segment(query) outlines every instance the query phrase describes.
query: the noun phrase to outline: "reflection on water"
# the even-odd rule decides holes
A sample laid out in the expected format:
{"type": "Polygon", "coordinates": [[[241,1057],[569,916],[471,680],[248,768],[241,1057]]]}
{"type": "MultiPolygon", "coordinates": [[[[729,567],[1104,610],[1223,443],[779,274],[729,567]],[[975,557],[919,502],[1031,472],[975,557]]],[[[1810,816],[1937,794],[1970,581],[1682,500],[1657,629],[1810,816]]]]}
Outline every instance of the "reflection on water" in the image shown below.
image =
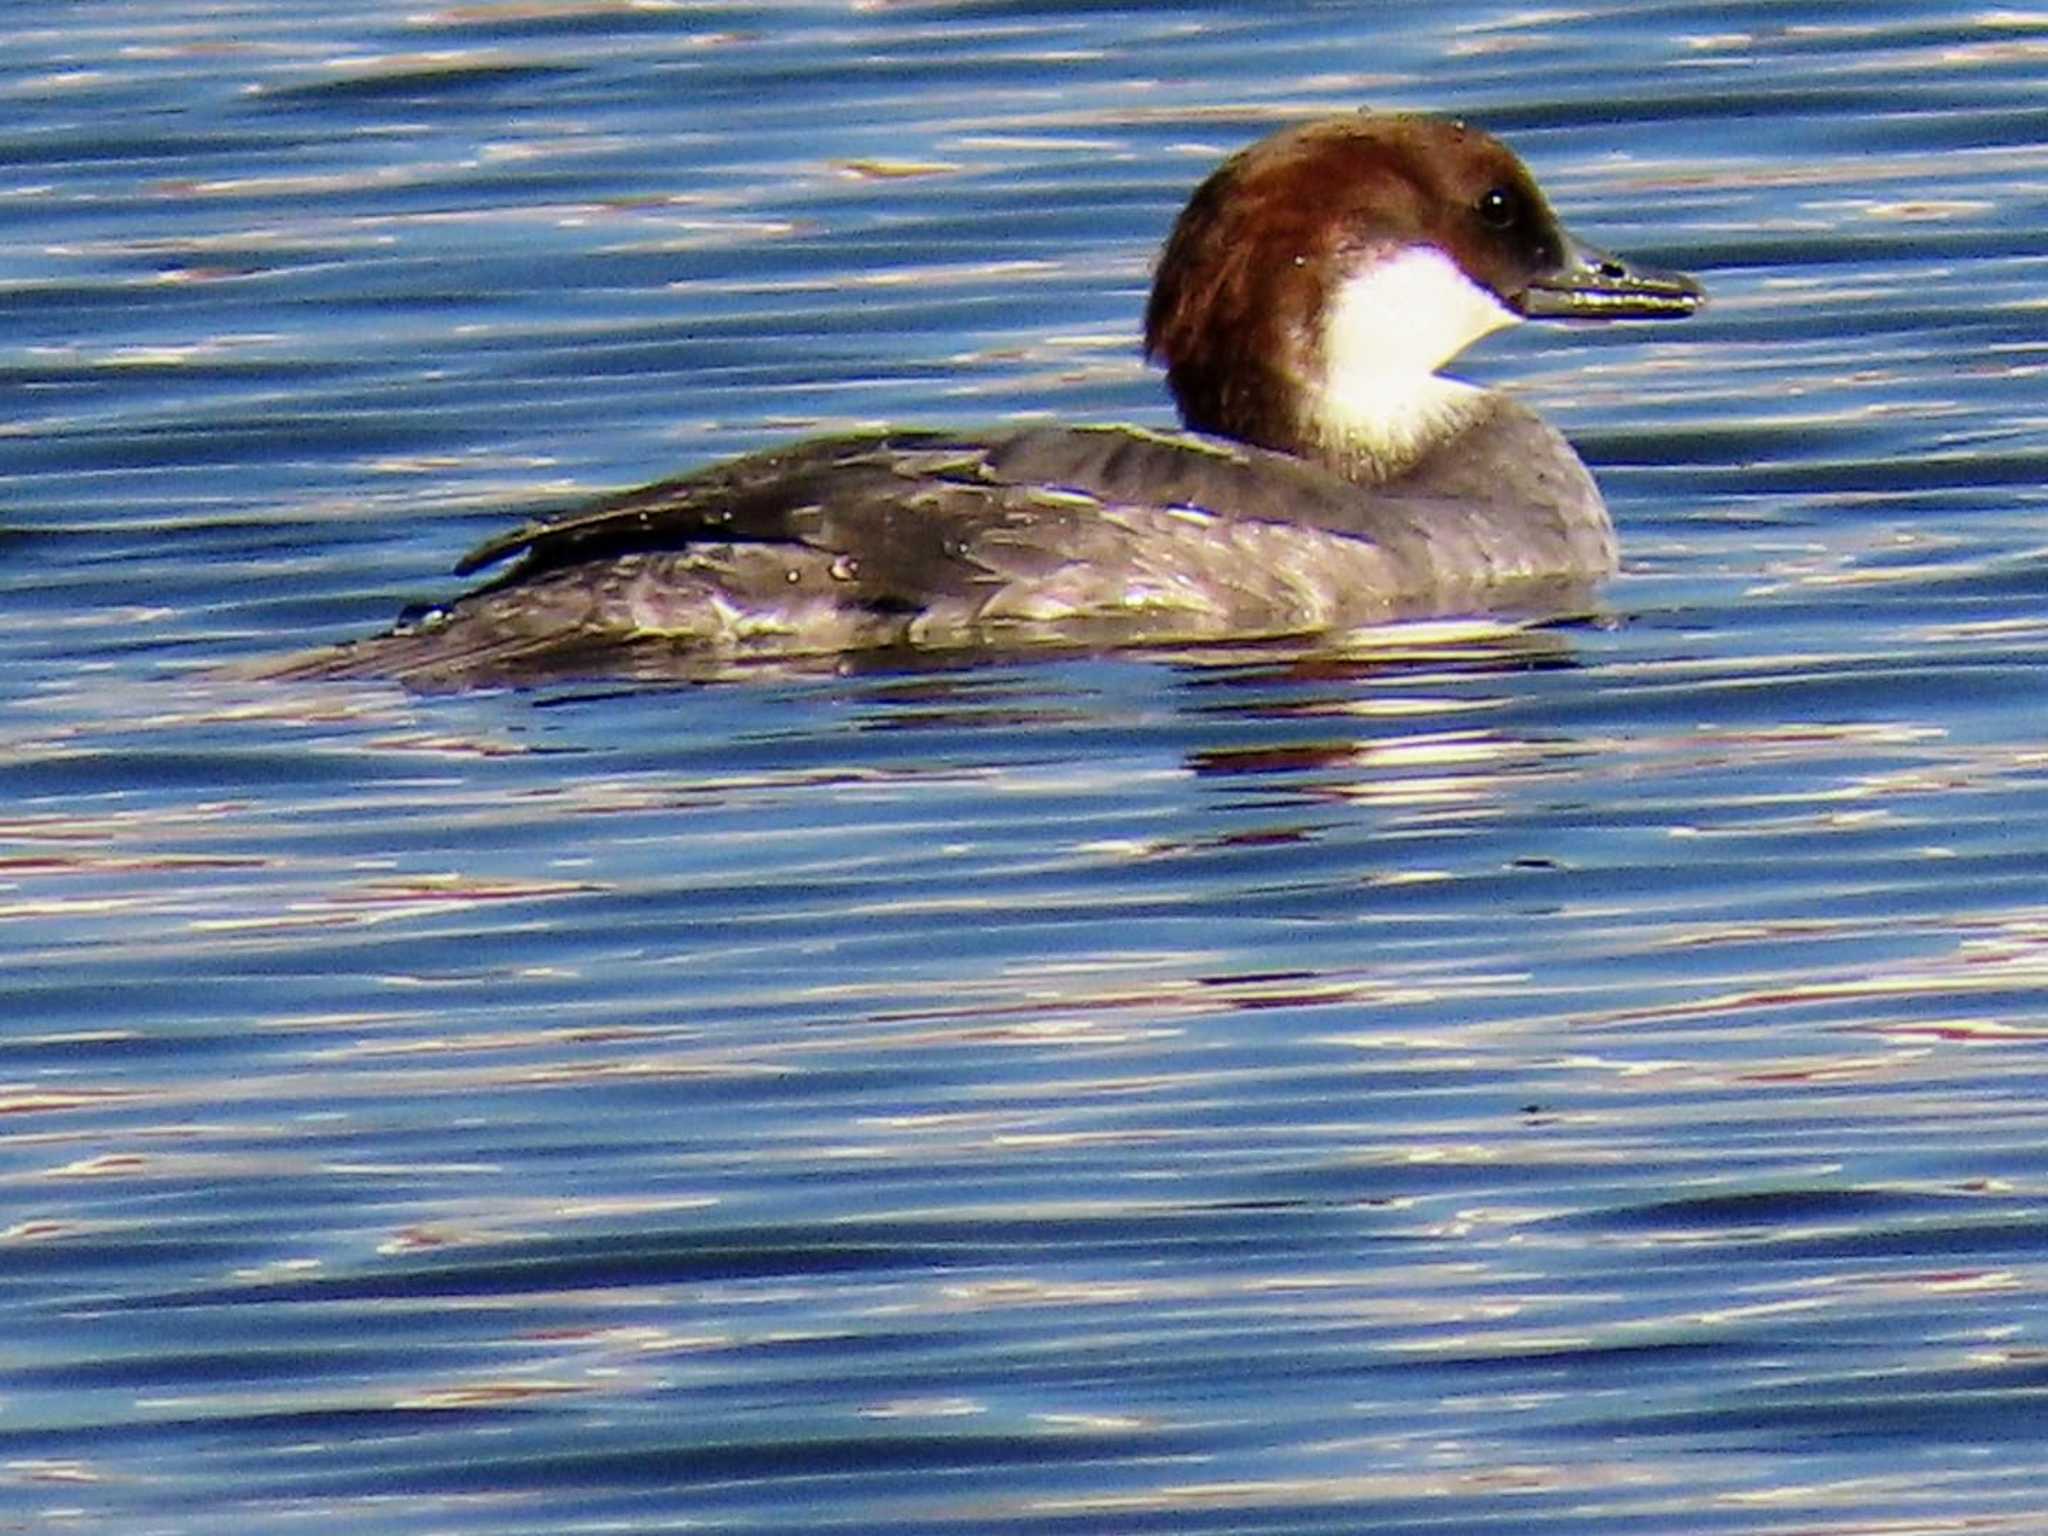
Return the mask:
{"type": "Polygon", "coordinates": [[[2041,922],[1996,808],[2038,783],[2039,756],[1907,721],[1786,718],[1773,672],[1855,697],[1856,668],[1813,656],[1731,670],[1713,724],[1657,716],[1707,699],[1656,629],[1621,629],[1388,666],[1297,657],[1210,667],[1132,660],[676,691],[418,701],[397,691],[186,689],[189,708],[43,740],[143,785],[152,742],[291,731],[302,750],[262,769],[286,815],[170,787],[155,810],[17,816],[8,914],[37,1028],[9,1040],[17,1306],[39,1322],[10,1375],[46,1419],[15,1434],[16,1487],[104,1490],[115,1466],[159,1508],[213,1508],[224,1476],[258,1519],[317,1509],[372,1519],[391,1490],[459,1521],[478,1492],[536,1510],[561,1497],[623,1518],[649,1498],[770,1522],[795,1494],[917,1523],[1467,1521],[1520,1519],[1532,1497],[1632,1520],[1646,1510],[1837,1505],[1998,1498],[1997,1486],[1857,1469],[1994,1440],[2023,1457],[2031,1260],[2041,922]],[[30,1461],[92,1425],[93,1456],[30,1461]]]}
{"type": "Polygon", "coordinates": [[[1408,14],[525,6],[203,17],[140,4],[17,29],[3,201],[20,216],[6,272],[0,807],[0,1511],[25,1529],[964,1530],[2033,1530],[2041,1526],[2043,959],[2038,285],[2039,26],[2023,16],[1705,8],[1540,17],[1479,4],[1408,14]],[[1165,418],[1129,338],[1156,239],[1197,170],[1276,120],[1355,101],[1464,110],[1514,139],[1587,232],[1656,261],[1707,267],[1717,301],[1683,339],[1568,331],[1501,339],[1471,363],[1567,427],[1602,474],[1627,551],[1601,623],[1491,635],[1405,631],[1344,655],[1260,648],[464,693],[237,683],[224,670],[448,597],[447,562],[522,511],[801,433],[867,422],[1165,418]]]}

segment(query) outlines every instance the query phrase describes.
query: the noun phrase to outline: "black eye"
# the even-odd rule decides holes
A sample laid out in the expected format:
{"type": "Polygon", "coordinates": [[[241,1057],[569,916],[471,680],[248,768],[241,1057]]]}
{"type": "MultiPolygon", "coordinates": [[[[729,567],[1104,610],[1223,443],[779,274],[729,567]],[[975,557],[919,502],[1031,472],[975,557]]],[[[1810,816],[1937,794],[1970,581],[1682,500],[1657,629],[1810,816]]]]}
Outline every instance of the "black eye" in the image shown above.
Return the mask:
{"type": "Polygon", "coordinates": [[[1475,207],[1482,222],[1494,230],[1507,230],[1517,223],[1521,210],[1520,199],[1511,188],[1500,186],[1489,189],[1479,199],[1475,207]]]}

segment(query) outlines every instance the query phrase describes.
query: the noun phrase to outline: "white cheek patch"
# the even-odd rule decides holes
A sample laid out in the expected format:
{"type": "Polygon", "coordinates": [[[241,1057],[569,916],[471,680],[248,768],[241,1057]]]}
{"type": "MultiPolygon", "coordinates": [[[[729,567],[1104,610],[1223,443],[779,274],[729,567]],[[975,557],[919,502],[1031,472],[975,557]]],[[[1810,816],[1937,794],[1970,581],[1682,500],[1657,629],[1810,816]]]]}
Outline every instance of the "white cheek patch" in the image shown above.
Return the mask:
{"type": "Polygon", "coordinates": [[[1324,358],[1332,384],[1342,379],[1431,374],[1481,338],[1519,322],[1520,317],[1467,275],[1451,257],[1433,246],[1414,246],[1369,262],[1340,284],[1324,317],[1324,358]]]}
{"type": "Polygon", "coordinates": [[[1323,316],[1319,413],[1323,428],[1364,448],[1377,458],[1397,460],[1408,456],[1448,414],[1455,414],[1478,394],[1472,387],[1439,377],[1435,371],[1484,336],[1517,323],[1521,319],[1485,288],[1471,280],[1450,256],[1435,248],[1418,245],[1370,261],[1340,285],[1323,316]]]}

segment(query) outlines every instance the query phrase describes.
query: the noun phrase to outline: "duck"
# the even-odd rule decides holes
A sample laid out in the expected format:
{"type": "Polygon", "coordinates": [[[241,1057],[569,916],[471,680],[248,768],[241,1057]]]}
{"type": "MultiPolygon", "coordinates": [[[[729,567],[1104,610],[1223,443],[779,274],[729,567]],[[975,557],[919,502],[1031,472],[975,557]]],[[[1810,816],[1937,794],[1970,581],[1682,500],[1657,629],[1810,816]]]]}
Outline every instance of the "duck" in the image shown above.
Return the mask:
{"type": "Polygon", "coordinates": [[[379,634],[291,659],[275,671],[302,678],[385,678],[432,688],[644,670],[647,664],[1012,653],[1045,647],[1116,648],[1330,638],[1402,620],[1489,615],[1543,619],[1584,614],[1618,562],[1614,527],[1594,477],[1563,435],[1512,395],[1447,377],[1442,368],[1477,341],[1525,320],[1661,320],[1693,315],[1706,298],[1696,278],[1615,257],[1566,231],[1523,162],[1497,138],[1457,117],[1363,110],[1288,125],[1230,156],[1198,186],[1167,234],[1143,317],[1143,353],[1163,371],[1181,426],[1020,424],[980,430],[881,430],[808,438],[588,501],[489,538],[460,559],[455,574],[496,576],[379,634]]]}

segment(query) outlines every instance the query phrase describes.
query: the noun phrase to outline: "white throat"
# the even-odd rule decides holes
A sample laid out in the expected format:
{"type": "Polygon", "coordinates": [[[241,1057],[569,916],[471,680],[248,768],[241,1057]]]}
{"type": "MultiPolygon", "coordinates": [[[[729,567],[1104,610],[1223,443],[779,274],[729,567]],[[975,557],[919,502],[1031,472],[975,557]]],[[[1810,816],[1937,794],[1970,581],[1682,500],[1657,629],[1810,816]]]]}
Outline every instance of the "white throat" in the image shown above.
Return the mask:
{"type": "Polygon", "coordinates": [[[1492,293],[1470,279],[1450,256],[1433,247],[1415,245],[1371,261],[1342,283],[1325,313],[1321,352],[1324,374],[1310,410],[1312,430],[1332,444],[1368,459],[1385,474],[1398,473],[1472,414],[1487,392],[1438,374],[1436,370],[1483,337],[1520,321],[1492,293]]]}

